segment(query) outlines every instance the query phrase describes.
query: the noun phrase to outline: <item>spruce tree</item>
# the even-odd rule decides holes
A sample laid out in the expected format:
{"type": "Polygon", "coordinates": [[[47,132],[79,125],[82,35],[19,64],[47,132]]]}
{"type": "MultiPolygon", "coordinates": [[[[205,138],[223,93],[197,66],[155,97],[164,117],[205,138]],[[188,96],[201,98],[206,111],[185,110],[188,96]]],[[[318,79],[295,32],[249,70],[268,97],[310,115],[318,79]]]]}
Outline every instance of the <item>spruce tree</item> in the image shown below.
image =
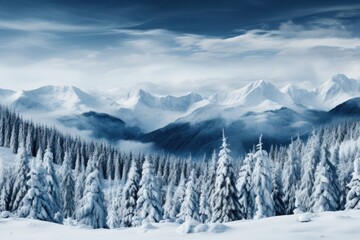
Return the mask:
{"type": "Polygon", "coordinates": [[[277,216],[286,214],[286,211],[284,201],[283,202],[284,196],[283,188],[282,175],[282,164],[276,160],[275,164],[272,181],[273,189],[272,193],[272,197],[274,201],[274,205],[275,215],[277,215],[277,216]]]}
{"type": "Polygon", "coordinates": [[[305,212],[310,211],[311,207],[311,196],[314,190],[315,174],[316,168],[319,161],[320,156],[319,151],[320,148],[319,137],[315,132],[313,132],[307,143],[305,147],[303,161],[303,174],[300,182],[300,186],[296,194],[296,210],[299,212],[305,212]]]}
{"type": "Polygon", "coordinates": [[[54,218],[56,222],[61,223],[63,222],[63,209],[59,182],[58,177],[54,168],[53,161],[53,155],[50,148],[48,147],[45,152],[43,161],[45,170],[45,175],[47,186],[47,190],[49,197],[50,202],[49,203],[55,214],[54,218]]]}
{"type": "Polygon", "coordinates": [[[233,221],[241,219],[240,206],[238,199],[238,194],[236,186],[236,180],[232,160],[230,156],[230,150],[228,147],[226,136],[223,129],[222,145],[219,153],[219,157],[216,175],[214,196],[213,203],[214,205],[212,211],[212,222],[226,222],[233,221]]]}
{"type": "Polygon", "coordinates": [[[60,186],[62,194],[63,211],[65,219],[66,218],[72,218],[75,212],[75,183],[72,172],[71,166],[70,157],[68,152],[65,152],[63,163],[60,170],[60,175],[61,181],[60,186]]]}
{"type": "Polygon", "coordinates": [[[287,155],[287,159],[284,164],[284,168],[283,183],[283,188],[284,194],[283,201],[285,205],[285,214],[292,214],[295,208],[296,196],[296,192],[301,176],[301,171],[299,151],[300,150],[297,146],[296,142],[291,142],[288,148],[287,155]]]}
{"type": "Polygon", "coordinates": [[[349,184],[348,183],[348,188],[350,189],[347,195],[345,208],[348,209],[353,209],[360,210],[360,159],[358,156],[354,162],[354,171],[352,175],[352,178],[349,184]]]}
{"type": "Polygon", "coordinates": [[[237,183],[237,187],[239,195],[238,198],[239,199],[241,215],[243,219],[249,219],[253,218],[254,212],[254,204],[255,198],[254,200],[253,184],[252,180],[253,164],[252,162],[254,161],[253,154],[249,153],[244,160],[243,164],[240,170],[239,177],[237,183]]]}
{"type": "Polygon", "coordinates": [[[181,175],[181,176],[179,184],[176,189],[175,193],[174,193],[171,205],[172,205],[169,216],[171,220],[175,220],[180,211],[181,205],[184,200],[185,196],[186,180],[186,179],[183,172],[181,175]]]}
{"type": "Polygon", "coordinates": [[[46,191],[47,186],[46,182],[45,175],[46,174],[41,162],[37,162],[38,158],[35,160],[33,160],[32,166],[30,174],[30,178],[27,183],[28,187],[28,190],[22,201],[23,203],[20,208],[19,212],[19,216],[25,218],[37,219],[39,220],[55,222],[54,218],[55,214],[54,210],[51,208],[49,196],[47,190],[46,191]]]}
{"type": "Polygon", "coordinates": [[[321,150],[321,159],[316,171],[315,176],[314,191],[311,198],[312,206],[312,211],[315,212],[334,211],[338,210],[339,206],[339,189],[337,175],[336,170],[334,166],[330,160],[330,155],[329,151],[326,146],[323,146],[321,150]]]}
{"type": "Polygon", "coordinates": [[[120,227],[121,225],[121,202],[122,198],[121,193],[121,189],[113,186],[111,196],[111,203],[109,207],[107,223],[110,229],[115,229],[120,227]]]}
{"type": "Polygon", "coordinates": [[[123,198],[122,203],[123,201],[122,214],[122,226],[127,227],[131,227],[132,225],[133,218],[135,214],[136,210],[137,194],[139,187],[140,178],[137,163],[135,159],[132,159],[130,170],[123,192],[123,198]]]}
{"type": "Polygon", "coordinates": [[[163,218],[164,220],[168,220],[171,219],[170,215],[172,207],[172,200],[174,196],[175,187],[172,180],[166,187],[165,200],[163,208],[163,218]]]}
{"type": "Polygon", "coordinates": [[[260,135],[259,142],[257,145],[257,151],[254,156],[256,162],[253,174],[253,179],[255,198],[255,213],[254,218],[257,219],[273,216],[275,214],[274,207],[274,203],[272,197],[272,185],[271,178],[270,165],[268,155],[266,151],[262,149],[262,138],[260,135]]]}
{"type": "Polygon", "coordinates": [[[163,211],[162,207],[162,203],[160,187],[158,182],[154,174],[154,170],[152,164],[149,159],[149,157],[145,157],[145,160],[143,164],[141,181],[140,182],[140,188],[137,194],[136,211],[136,215],[133,221],[133,226],[138,226],[145,222],[159,222],[162,218],[163,211]]]}
{"type": "Polygon", "coordinates": [[[14,179],[15,181],[13,184],[11,199],[10,206],[11,211],[15,211],[19,209],[19,208],[22,204],[22,201],[27,192],[28,188],[27,182],[29,179],[29,174],[30,172],[28,156],[26,154],[25,150],[23,146],[20,146],[20,148],[17,155],[16,156],[16,162],[14,179]]]}
{"type": "Polygon", "coordinates": [[[201,222],[204,223],[210,220],[211,220],[211,203],[209,200],[208,195],[209,183],[210,183],[208,171],[209,170],[207,164],[205,167],[205,172],[202,174],[200,183],[201,185],[200,190],[199,209],[199,217],[201,222]]]}
{"type": "Polygon", "coordinates": [[[98,168],[98,163],[95,158],[95,156],[93,156],[88,164],[89,174],[86,178],[84,193],[83,197],[79,203],[79,207],[77,211],[77,217],[80,224],[84,224],[89,226],[95,229],[100,228],[107,228],[107,210],[105,204],[105,200],[104,196],[103,189],[98,168]]]}
{"type": "Polygon", "coordinates": [[[181,205],[180,211],[177,217],[183,220],[183,221],[190,220],[195,220],[199,221],[200,220],[199,215],[199,197],[198,193],[196,189],[196,179],[195,172],[193,169],[186,184],[185,198],[181,205]]]}

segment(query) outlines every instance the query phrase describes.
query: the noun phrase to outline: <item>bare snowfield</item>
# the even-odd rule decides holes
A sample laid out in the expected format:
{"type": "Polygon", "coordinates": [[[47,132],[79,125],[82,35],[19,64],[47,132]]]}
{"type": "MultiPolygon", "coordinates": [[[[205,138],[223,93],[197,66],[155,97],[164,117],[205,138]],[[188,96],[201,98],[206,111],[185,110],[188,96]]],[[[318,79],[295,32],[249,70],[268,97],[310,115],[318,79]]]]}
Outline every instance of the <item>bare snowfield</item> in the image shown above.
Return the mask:
{"type": "Polygon", "coordinates": [[[153,239],[189,239],[200,240],[204,239],[208,240],[215,239],[250,239],[254,240],[273,239],[279,240],[316,239],[332,239],[336,240],[355,239],[360,239],[360,211],[351,211],[329,212],[313,215],[310,222],[300,222],[299,219],[308,220],[299,215],[274,217],[258,220],[239,221],[229,223],[222,225],[211,224],[204,227],[208,227],[207,231],[198,233],[190,233],[186,234],[179,231],[179,224],[173,223],[167,223],[151,224],[136,228],[128,228],[108,230],[109,229],[101,229],[93,230],[78,226],[62,225],[28,219],[14,218],[0,219],[0,239],[13,240],[29,239],[44,240],[53,239],[51,240],[94,239],[105,239],[109,240],[116,239],[146,240],[153,239]]]}

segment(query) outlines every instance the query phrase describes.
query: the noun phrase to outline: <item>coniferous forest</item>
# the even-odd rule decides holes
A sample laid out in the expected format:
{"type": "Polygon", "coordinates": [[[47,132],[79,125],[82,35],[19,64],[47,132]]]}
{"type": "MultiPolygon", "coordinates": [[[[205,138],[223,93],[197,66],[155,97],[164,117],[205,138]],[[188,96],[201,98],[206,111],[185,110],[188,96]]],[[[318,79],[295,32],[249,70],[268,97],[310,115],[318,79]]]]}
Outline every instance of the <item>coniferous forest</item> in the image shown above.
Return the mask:
{"type": "Polygon", "coordinates": [[[11,149],[15,157],[8,167],[0,166],[0,211],[8,211],[21,218],[30,218],[62,224],[66,221],[73,221],[95,228],[114,228],[139,226],[146,222],[176,221],[181,223],[190,219],[205,223],[214,222],[220,223],[246,219],[254,219],[305,212],[313,212],[334,211],[346,209],[360,209],[360,151],[359,146],[360,122],[342,122],[314,130],[306,136],[296,137],[286,146],[273,146],[269,149],[263,149],[263,142],[267,142],[259,135],[259,140],[245,156],[235,158],[230,150],[237,147],[228,145],[225,131],[213,154],[200,161],[189,158],[185,159],[168,154],[156,154],[128,153],[105,143],[84,141],[77,137],[62,134],[54,128],[27,120],[6,108],[0,107],[0,146],[11,149]]]}

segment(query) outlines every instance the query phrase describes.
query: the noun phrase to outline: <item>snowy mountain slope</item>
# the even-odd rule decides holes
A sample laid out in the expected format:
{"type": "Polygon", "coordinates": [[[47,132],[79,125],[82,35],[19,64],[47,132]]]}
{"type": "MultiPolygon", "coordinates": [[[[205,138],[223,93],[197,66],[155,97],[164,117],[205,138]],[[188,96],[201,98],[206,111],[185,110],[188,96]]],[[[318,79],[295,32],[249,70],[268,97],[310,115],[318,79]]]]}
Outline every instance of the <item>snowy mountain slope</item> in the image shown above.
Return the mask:
{"type": "Polygon", "coordinates": [[[129,127],[125,122],[120,119],[105,113],[99,113],[91,111],[77,115],[73,115],[61,117],[57,120],[65,126],[71,128],[75,128],[81,131],[91,131],[91,137],[98,139],[105,139],[111,142],[115,142],[119,140],[129,140],[136,139],[142,134],[139,128],[135,127],[129,127]]]}
{"type": "Polygon", "coordinates": [[[343,116],[350,117],[359,117],[360,115],[360,98],[353,98],[337,106],[329,112],[332,115],[336,117],[345,117],[343,116]]]}
{"type": "Polygon", "coordinates": [[[209,99],[212,103],[222,105],[237,105],[250,106],[254,107],[259,105],[265,101],[273,102],[274,103],[281,104],[284,106],[288,106],[292,104],[291,99],[279,90],[279,89],[269,82],[262,80],[256,81],[249,84],[242,88],[236,90],[221,92],[215,94],[209,97],[209,99]]]}
{"type": "Polygon", "coordinates": [[[333,108],[343,102],[356,97],[360,97],[360,81],[348,78],[345,74],[336,74],[322,84],[319,88],[312,90],[308,90],[295,87],[290,85],[280,90],[291,97],[295,103],[303,106],[308,109],[329,110],[333,108]]]}
{"type": "Polygon", "coordinates": [[[28,219],[20,219],[16,218],[0,219],[0,232],[2,238],[16,240],[28,239],[47,240],[50,235],[52,240],[75,239],[106,239],[111,240],[115,239],[152,240],[171,239],[198,240],[225,239],[280,240],[327,239],[331,240],[348,239],[358,239],[360,235],[358,224],[360,220],[360,212],[355,210],[350,211],[328,212],[313,215],[309,218],[310,222],[301,222],[298,220],[306,220],[302,216],[294,215],[274,217],[257,220],[251,220],[239,221],[223,224],[208,224],[208,231],[202,232],[184,234],[178,224],[174,223],[166,223],[150,224],[139,227],[118,229],[113,230],[101,229],[94,230],[76,226],[66,225],[62,225],[46,222],[28,219]]]}
{"type": "Polygon", "coordinates": [[[119,117],[133,126],[137,126],[147,132],[163,127],[179,118],[187,115],[197,108],[208,104],[208,101],[198,94],[194,93],[189,93],[183,96],[178,97],[170,96],[159,96],[153,95],[143,90],[139,90],[120,97],[116,102],[121,106],[116,112],[115,115],[119,117]]]}
{"type": "MultiPolygon", "coordinates": [[[[288,108],[282,108],[275,110],[269,110],[261,112],[247,112],[243,114],[232,114],[233,118],[225,117],[218,112],[218,116],[211,119],[202,119],[198,118],[197,121],[192,121],[187,118],[182,119],[165,127],[144,135],[141,140],[145,142],[153,142],[158,148],[179,154],[191,154],[198,156],[204,153],[211,154],[212,151],[220,146],[221,131],[225,128],[230,145],[235,147],[235,154],[242,154],[252,148],[253,143],[257,141],[258,136],[263,135],[266,149],[270,147],[266,143],[279,144],[288,144],[291,138],[295,138],[299,134],[305,136],[315,128],[321,127],[327,124],[336,123],[344,121],[356,121],[360,120],[360,98],[354,98],[343,103],[328,112],[324,111],[306,110],[298,112],[288,108]]],[[[203,109],[198,109],[199,117],[204,116],[203,109]]]]}
{"type": "Polygon", "coordinates": [[[15,94],[15,98],[12,104],[16,109],[20,109],[24,110],[27,109],[28,105],[24,105],[26,100],[38,106],[42,106],[42,109],[39,107],[33,109],[39,110],[46,109],[47,111],[60,112],[66,111],[71,113],[84,111],[96,108],[101,106],[101,101],[97,98],[90,95],[75,87],[61,86],[45,86],[34,90],[26,91],[22,91],[15,94]]]}
{"type": "Polygon", "coordinates": [[[322,112],[308,111],[301,114],[287,108],[282,108],[277,110],[271,110],[257,113],[252,111],[237,117],[237,119],[231,120],[220,117],[209,120],[194,122],[185,122],[179,121],[160,129],[145,135],[142,140],[146,142],[153,142],[161,149],[177,153],[191,153],[195,156],[205,153],[210,154],[215,149],[219,147],[222,129],[225,129],[230,145],[234,147],[234,154],[241,154],[252,148],[253,144],[262,133],[264,139],[266,139],[265,143],[273,143],[284,144],[289,142],[292,137],[296,137],[298,133],[302,134],[310,131],[315,127],[325,124],[332,119],[325,117],[326,113],[322,112]]]}
{"type": "Polygon", "coordinates": [[[316,93],[319,104],[323,103],[324,107],[334,106],[351,98],[360,96],[360,81],[349,78],[343,74],[337,74],[328,80],[318,88],[316,93]]]}

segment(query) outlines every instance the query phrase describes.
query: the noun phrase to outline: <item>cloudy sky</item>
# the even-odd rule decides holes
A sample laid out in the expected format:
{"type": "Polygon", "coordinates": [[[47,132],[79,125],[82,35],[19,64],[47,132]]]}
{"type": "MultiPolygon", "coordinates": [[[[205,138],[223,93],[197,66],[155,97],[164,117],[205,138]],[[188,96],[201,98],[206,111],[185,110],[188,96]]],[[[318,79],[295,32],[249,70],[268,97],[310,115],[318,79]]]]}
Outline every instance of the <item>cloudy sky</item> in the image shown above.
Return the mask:
{"type": "Polygon", "coordinates": [[[229,1],[207,0],[187,0],[177,1],[169,0],[95,1],[65,0],[61,1],[37,0],[0,0],[0,88],[21,89],[30,89],[45,85],[73,85],[88,91],[97,91],[115,94],[141,88],[161,94],[169,93],[177,95],[190,91],[195,91],[206,94],[222,89],[231,89],[240,87],[253,80],[265,79],[279,86],[283,86],[290,83],[310,88],[316,86],[336,73],[342,73],[360,80],[360,3],[355,0],[345,0],[341,1],[327,0],[280,1],[274,0],[233,0],[229,1]]]}

